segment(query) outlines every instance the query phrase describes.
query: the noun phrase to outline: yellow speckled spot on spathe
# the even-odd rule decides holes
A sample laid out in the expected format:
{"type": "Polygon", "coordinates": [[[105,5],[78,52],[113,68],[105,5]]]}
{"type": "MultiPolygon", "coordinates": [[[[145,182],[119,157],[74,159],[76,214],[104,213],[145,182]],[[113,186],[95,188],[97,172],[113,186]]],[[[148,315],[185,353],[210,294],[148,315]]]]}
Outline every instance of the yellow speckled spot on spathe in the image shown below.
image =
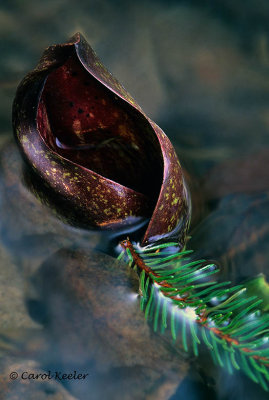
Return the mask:
{"type": "Polygon", "coordinates": [[[173,205],[177,205],[179,203],[180,205],[180,199],[181,198],[178,197],[174,198],[174,199],[171,204],[173,207],[173,205]]]}

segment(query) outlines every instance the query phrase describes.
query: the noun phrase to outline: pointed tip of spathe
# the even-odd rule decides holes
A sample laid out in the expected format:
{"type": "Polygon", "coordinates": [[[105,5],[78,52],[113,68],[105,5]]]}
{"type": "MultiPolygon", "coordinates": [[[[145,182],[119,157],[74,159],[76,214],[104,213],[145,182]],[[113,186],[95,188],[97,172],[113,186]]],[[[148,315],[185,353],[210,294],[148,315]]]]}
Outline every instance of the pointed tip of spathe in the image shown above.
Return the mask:
{"type": "Polygon", "coordinates": [[[83,39],[84,38],[81,32],[77,31],[76,33],[72,35],[68,41],[65,43],[75,44],[80,42],[82,38],[83,39]]]}

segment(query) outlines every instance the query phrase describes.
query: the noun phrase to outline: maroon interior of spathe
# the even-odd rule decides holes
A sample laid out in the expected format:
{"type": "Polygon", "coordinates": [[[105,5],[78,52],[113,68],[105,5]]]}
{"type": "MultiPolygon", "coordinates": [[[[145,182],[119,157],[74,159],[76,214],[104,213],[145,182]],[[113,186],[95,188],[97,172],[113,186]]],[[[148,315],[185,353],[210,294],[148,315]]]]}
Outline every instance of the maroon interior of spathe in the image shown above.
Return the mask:
{"type": "Polygon", "coordinates": [[[69,57],[64,64],[50,73],[46,81],[39,104],[37,119],[39,132],[49,147],[60,155],[105,177],[149,196],[155,202],[161,186],[163,169],[161,152],[156,136],[143,116],[136,111],[91,75],[80,63],[76,57],[69,57]]]}

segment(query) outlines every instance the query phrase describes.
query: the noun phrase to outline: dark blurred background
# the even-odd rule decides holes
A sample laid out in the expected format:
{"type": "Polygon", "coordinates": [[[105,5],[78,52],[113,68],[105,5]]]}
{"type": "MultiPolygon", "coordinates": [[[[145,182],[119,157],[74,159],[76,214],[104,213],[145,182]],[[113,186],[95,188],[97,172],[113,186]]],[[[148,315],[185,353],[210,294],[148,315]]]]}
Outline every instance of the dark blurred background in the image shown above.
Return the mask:
{"type": "MultiPolygon", "coordinates": [[[[44,49],[51,44],[63,42],[79,30],[84,35],[103,62],[133,96],[151,118],[160,125],[173,142],[181,160],[192,192],[193,208],[192,238],[188,246],[195,250],[195,256],[217,260],[222,266],[223,279],[230,279],[235,282],[263,273],[268,277],[269,245],[269,30],[269,0],[158,0],[152,1],[132,0],[83,0],[79,1],[57,0],[0,0],[0,119],[2,136],[12,136],[11,117],[11,108],[17,85],[24,76],[35,67],[44,49]]],[[[0,285],[0,296],[4,291],[1,313],[5,319],[6,326],[15,327],[20,320],[28,327],[33,325],[23,304],[24,279],[17,281],[16,269],[12,270],[10,258],[3,258],[3,281],[0,285]],[[15,285],[10,292],[6,285],[7,279],[15,285]]],[[[257,386],[237,385],[236,379],[225,378],[216,385],[215,398],[222,399],[244,398],[255,399],[257,386]]],[[[27,225],[26,251],[16,247],[28,269],[30,252],[35,250],[38,258],[42,247],[43,260],[51,243],[51,233],[38,237],[36,231],[38,224],[33,229],[27,225]],[[36,241],[29,242],[30,233],[36,241]]],[[[189,400],[208,398],[209,394],[204,384],[194,384],[195,379],[190,375],[180,387],[174,399],[185,398],[189,400]]],[[[26,235],[20,221],[13,225],[8,220],[1,228],[1,241],[6,240],[8,226],[10,226],[10,254],[14,253],[12,239],[26,235]]],[[[17,221],[16,214],[12,208],[10,214],[17,221]]],[[[265,395],[259,392],[259,398],[265,395]]]]}
{"type": "Polygon", "coordinates": [[[64,41],[77,31],[81,31],[106,65],[134,96],[148,114],[170,133],[178,136],[180,141],[191,149],[213,151],[217,141],[224,147],[213,157],[224,158],[233,153],[235,145],[240,141],[242,151],[247,151],[249,146],[260,147],[267,143],[267,131],[269,122],[268,105],[268,83],[267,74],[269,62],[268,44],[269,18],[269,3],[265,0],[250,0],[164,1],[89,0],[72,2],[65,0],[23,0],[2,0],[0,8],[1,60],[1,131],[10,130],[10,108],[16,86],[23,76],[36,65],[44,48],[51,44],[64,41]]]}
{"type": "Polygon", "coordinates": [[[0,19],[1,50],[0,72],[1,107],[0,112],[1,132],[9,132],[11,128],[11,105],[17,84],[37,63],[43,49],[52,44],[62,42],[77,31],[82,32],[105,64],[136,99],[150,117],[157,122],[174,141],[183,160],[195,166],[196,174],[202,175],[210,167],[218,162],[253,152],[268,146],[269,108],[269,88],[268,77],[269,55],[268,51],[269,17],[269,3],[265,0],[248,0],[166,1],[89,0],[72,2],[65,0],[23,0],[1,0],[0,19]]]}

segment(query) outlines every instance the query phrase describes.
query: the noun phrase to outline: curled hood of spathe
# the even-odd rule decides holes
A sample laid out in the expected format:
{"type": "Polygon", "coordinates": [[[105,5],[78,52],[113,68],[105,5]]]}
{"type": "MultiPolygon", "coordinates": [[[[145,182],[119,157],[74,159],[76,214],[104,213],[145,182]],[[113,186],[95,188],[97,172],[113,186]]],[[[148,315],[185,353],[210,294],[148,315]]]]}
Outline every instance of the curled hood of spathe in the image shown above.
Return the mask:
{"type": "Polygon", "coordinates": [[[14,132],[20,149],[27,164],[37,177],[38,183],[37,188],[43,185],[50,205],[56,204],[55,208],[58,214],[73,225],[80,225],[91,228],[105,228],[114,229],[144,218],[149,220],[140,243],[144,245],[169,240],[178,241],[183,247],[190,218],[190,205],[181,167],[173,146],[162,130],[152,121],[146,115],[130,95],[103,65],[81,34],[77,33],[66,43],[54,45],[46,49],[37,67],[24,78],[18,88],[13,106],[13,120],[14,132]]]}

